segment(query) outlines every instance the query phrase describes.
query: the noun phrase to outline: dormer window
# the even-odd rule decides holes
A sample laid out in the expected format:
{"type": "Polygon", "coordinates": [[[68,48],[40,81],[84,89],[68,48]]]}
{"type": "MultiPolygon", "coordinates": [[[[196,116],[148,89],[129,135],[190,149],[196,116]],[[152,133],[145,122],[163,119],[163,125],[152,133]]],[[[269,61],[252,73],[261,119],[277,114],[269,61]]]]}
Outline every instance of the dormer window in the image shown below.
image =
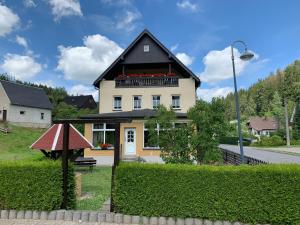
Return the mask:
{"type": "Polygon", "coordinates": [[[150,50],[150,46],[148,45],[144,45],[144,52],[149,52],[150,50]]]}

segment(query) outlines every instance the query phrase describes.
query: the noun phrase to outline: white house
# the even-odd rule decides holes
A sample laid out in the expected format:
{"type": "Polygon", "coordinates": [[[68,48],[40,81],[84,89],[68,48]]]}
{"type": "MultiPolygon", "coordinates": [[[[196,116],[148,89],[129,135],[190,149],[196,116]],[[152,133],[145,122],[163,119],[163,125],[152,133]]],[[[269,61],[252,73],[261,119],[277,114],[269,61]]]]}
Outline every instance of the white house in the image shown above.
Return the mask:
{"type": "Polygon", "coordinates": [[[15,125],[27,127],[34,127],[45,128],[51,126],[52,114],[52,105],[43,89],[7,81],[0,81],[0,121],[6,121],[15,125]]]}

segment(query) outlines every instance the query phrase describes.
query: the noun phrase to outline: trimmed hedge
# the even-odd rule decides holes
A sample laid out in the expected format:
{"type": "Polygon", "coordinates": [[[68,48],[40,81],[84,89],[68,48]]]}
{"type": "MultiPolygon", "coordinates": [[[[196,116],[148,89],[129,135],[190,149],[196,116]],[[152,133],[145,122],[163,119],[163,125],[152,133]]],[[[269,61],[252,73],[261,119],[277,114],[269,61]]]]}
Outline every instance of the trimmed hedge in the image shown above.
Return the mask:
{"type": "Polygon", "coordinates": [[[113,197],[116,207],[117,212],[131,215],[154,216],[190,217],[214,220],[221,220],[238,221],[246,223],[296,224],[296,221],[300,222],[300,166],[294,165],[220,166],[171,165],[146,164],[130,163],[122,163],[117,167],[113,197]]]}
{"type": "MultiPolygon", "coordinates": [[[[234,145],[238,145],[239,139],[239,137],[221,137],[220,140],[220,144],[227,144],[234,145]]],[[[250,142],[248,141],[243,140],[243,146],[249,146],[250,144],[250,142]]]]}
{"type": "MultiPolygon", "coordinates": [[[[60,162],[56,162],[48,160],[46,161],[36,161],[32,162],[26,161],[18,161],[0,162],[0,209],[32,210],[51,210],[60,209],[62,201],[62,171],[60,162]]],[[[69,195],[68,208],[75,208],[76,199],[75,194],[75,180],[73,168],[71,165],[69,176],[69,195]]]]}

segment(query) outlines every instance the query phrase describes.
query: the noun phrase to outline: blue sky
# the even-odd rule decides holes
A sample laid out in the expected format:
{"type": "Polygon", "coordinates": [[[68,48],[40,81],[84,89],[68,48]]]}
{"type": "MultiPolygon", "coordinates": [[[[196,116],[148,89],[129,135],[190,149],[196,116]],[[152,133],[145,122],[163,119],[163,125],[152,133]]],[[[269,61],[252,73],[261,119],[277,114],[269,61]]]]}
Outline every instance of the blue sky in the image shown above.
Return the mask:
{"type": "MultiPolygon", "coordinates": [[[[225,1],[207,0],[0,0],[0,72],[5,72],[19,79],[54,86],[63,86],[71,94],[97,94],[92,83],[98,76],[130,43],[144,28],[149,29],[164,45],[170,49],[196,74],[201,77],[202,83],[201,87],[197,92],[199,97],[208,100],[213,96],[224,95],[231,91],[233,85],[229,46],[235,40],[240,39],[246,42],[248,46],[255,54],[255,58],[250,62],[242,62],[237,58],[236,62],[237,66],[239,88],[246,88],[260,79],[265,77],[271,72],[284,67],[300,57],[300,16],[299,12],[300,1],[268,0],[254,0],[250,1],[230,0],[225,1]]],[[[235,55],[243,50],[242,46],[236,46],[235,55]]]]}

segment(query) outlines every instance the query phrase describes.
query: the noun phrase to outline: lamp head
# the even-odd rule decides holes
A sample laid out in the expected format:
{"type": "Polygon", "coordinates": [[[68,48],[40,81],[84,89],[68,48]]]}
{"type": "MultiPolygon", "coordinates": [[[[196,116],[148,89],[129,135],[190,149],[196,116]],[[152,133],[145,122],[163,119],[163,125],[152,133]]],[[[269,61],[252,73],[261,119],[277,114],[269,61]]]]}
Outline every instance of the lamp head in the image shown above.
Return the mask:
{"type": "Polygon", "coordinates": [[[245,48],[245,52],[240,55],[240,59],[244,61],[247,61],[253,58],[254,56],[254,54],[246,49],[245,48]]]}

